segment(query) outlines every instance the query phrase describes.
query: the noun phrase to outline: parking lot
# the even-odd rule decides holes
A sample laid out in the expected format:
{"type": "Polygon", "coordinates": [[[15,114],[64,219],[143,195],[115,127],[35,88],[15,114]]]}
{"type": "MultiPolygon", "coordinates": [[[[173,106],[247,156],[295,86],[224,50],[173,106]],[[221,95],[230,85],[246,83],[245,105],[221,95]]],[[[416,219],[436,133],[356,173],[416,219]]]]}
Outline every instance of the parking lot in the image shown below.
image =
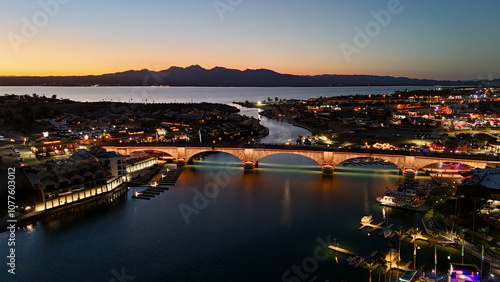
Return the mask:
{"type": "MultiPolygon", "coordinates": [[[[37,165],[38,161],[34,155],[31,152],[28,146],[22,145],[22,141],[17,138],[13,143],[8,136],[0,138],[0,199],[7,199],[7,174],[8,168],[15,168],[15,202],[18,203],[28,202],[38,200],[39,197],[33,188],[28,178],[24,172],[22,165],[25,164],[32,166],[37,165]],[[12,149],[16,147],[16,151],[12,149]]],[[[0,205],[0,217],[4,215],[7,210],[6,201],[2,201],[0,205]]]]}

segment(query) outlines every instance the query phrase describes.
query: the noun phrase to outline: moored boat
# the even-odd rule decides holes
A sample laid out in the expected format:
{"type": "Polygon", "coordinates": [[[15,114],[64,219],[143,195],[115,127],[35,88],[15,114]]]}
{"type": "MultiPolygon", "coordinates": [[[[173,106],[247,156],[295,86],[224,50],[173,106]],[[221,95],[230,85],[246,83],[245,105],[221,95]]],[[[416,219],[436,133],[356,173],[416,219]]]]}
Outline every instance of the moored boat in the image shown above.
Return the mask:
{"type": "Polygon", "coordinates": [[[419,199],[416,194],[416,191],[412,189],[408,189],[404,191],[391,190],[387,190],[385,195],[382,197],[377,197],[377,202],[382,205],[387,206],[408,209],[418,211],[425,211],[429,209],[422,205],[422,200],[419,199]]]}

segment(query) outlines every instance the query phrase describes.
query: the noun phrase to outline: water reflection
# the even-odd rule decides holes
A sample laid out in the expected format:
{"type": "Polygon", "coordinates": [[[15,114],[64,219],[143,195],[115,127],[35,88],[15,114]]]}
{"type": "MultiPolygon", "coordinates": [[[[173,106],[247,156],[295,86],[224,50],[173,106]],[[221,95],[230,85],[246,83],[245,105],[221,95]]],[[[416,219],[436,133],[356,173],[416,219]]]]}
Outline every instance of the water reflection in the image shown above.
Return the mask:
{"type": "Polygon", "coordinates": [[[288,225],[292,222],[291,209],[291,205],[290,184],[290,178],[287,178],[284,184],[283,198],[282,207],[283,207],[282,212],[282,225],[285,226],[290,226],[288,225]]]}
{"type": "MultiPolygon", "coordinates": [[[[103,207],[62,215],[38,226],[30,239],[25,231],[16,233],[20,242],[19,257],[25,267],[19,277],[23,280],[29,280],[29,273],[36,273],[49,280],[71,280],[71,276],[81,277],[82,281],[101,280],[109,281],[109,270],[124,267],[141,281],[162,281],[167,277],[172,281],[280,281],[282,273],[311,254],[317,244],[316,238],[330,235],[344,247],[366,254],[386,248],[388,243],[377,232],[368,238],[365,231],[358,231],[360,217],[371,213],[377,223],[382,221],[382,208],[373,200],[388,188],[393,189],[402,179],[397,170],[384,174],[376,173],[367,167],[338,171],[328,176],[322,174],[317,164],[311,159],[294,155],[280,155],[267,157],[258,169],[245,172],[239,160],[227,154],[213,154],[186,167],[175,187],[150,201],[128,199],[112,208],[103,207]],[[193,189],[202,189],[216,174],[227,171],[231,178],[215,198],[209,200],[209,204],[190,218],[191,224],[186,224],[178,208],[180,203],[192,205],[194,196],[193,189]],[[82,269],[93,269],[91,273],[69,267],[49,268],[43,258],[47,253],[51,254],[50,265],[82,265],[82,269]]],[[[345,256],[337,255],[340,263],[336,264],[333,258],[321,263],[314,274],[318,276],[317,281],[335,280],[360,281],[367,279],[367,271],[350,269],[344,262],[345,256]]],[[[398,209],[388,209],[390,223],[397,227],[421,226],[422,215],[398,209]]],[[[433,265],[433,249],[420,241],[417,262],[421,265],[433,265]]],[[[446,248],[439,252],[438,269],[446,269],[449,255],[452,259],[459,255],[458,251],[446,248]]],[[[402,256],[405,261],[413,260],[413,245],[402,241],[402,256]]]]}

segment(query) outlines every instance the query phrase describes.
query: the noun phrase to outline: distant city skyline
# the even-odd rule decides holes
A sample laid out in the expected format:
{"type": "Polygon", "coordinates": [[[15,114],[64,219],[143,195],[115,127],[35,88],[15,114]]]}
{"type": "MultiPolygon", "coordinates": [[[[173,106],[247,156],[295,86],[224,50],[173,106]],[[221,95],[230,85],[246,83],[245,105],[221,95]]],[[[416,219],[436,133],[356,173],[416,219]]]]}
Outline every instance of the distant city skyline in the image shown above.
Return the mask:
{"type": "Polygon", "coordinates": [[[500,22],[495,12],[500,9],[500,2],[492,0],[478,1],[413,1],[409,0],[359,1],[338,0],[298,1],[226,0],[204,1],[150,1],[146,3],[133,1],[98,1],[42,0],[30,2],[3,1],[0,49],[0,75],[39,76],[95,75],[140,69],[163,70],[173,66],[186,67],[196,64],[208,69],[218,66],[242,70],[266,68],[281,73],[300,75],[335,74],[361,74],[444,80],[468,80],[500,78],[499,36],[500,22]]]}

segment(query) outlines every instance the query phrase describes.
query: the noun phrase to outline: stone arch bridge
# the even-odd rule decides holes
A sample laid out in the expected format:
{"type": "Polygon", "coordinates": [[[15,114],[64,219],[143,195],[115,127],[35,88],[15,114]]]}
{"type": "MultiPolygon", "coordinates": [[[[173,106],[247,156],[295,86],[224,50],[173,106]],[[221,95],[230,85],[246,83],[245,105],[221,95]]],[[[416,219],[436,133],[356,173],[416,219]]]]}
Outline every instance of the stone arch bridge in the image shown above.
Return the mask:
{"type": "Polygon", "coordinates": [[[349,159],[371,157],[385,160],[396,165],[405,175],[414,175],[417,170],[430,164],[442,162],[449,162],[462,163],[475,168],[484,168],[488,165],[496,166],[500,164],[500,158],[495,158],[484,156],[450,155],[451,154],[424,154],[412,152],[402,151],[360,150],[337,150],[329,148],[312,146],[258,145],[241,147],[233,146],[187,145],[186,146],[178,145],[168,145],[151,143],[153,144],[103,144],[101,147],[109,151],[115,151],[123,155],[129,155],[133,152],[140,151],[156,151],[165,153],[174,158],[179,166],[186,165],[195,155],[206,152],[224,152],[233,155],[242,161],[245,169],[253,169],[258,165],[258,161],[267,156],[286,153],[304,156],[314,160],[321,166],[323,172],[327,174],[332,174],[337,165],[349,159]]]}

